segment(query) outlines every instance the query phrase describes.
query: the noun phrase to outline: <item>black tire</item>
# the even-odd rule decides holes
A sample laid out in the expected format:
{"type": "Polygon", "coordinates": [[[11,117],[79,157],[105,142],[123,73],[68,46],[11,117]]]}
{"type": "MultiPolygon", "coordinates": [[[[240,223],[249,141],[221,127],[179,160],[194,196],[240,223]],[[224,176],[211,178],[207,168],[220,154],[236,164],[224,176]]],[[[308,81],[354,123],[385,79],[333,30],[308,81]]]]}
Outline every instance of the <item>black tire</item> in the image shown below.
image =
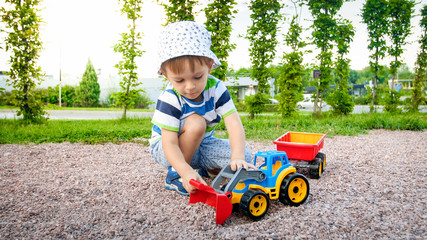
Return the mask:
{"type": "Polygon", "coordinates": [[[308,180],[305,176],[299,173],[291,173],[283,179],[280,189],[279,198],[280,202],[286,205],[297,206],[301,205],[307,200],[309,193],[310,189],[308,180]]]}
{"type": "Polygon", "coordinates": [[[268,212],[269,204],[269,198],[264,192],[255,190],[247,190],[243,195],[240,201],[240,209],[243,214],[249,217],[254,220],[259,220],[264,217],[267,212],[268,212]]]}
{"type": "Polygon", "coordinates": [[[309,169],[309,174],[310,178],[315,179],[319,179],[322,174],[323,170],[323,161],[319,158],[315,158],[314,160],[310,162],[309,169]]]}
{"type": "Polygon", "coordinates": [[[316,158],[320,158],[323,162],[323,167],[322,171],[323,169],[323,172],[326,166],[326,154],[321,152],[318,152],[318,155],[317,153],[316,158]]]}
{"type": "Polygon", "coordinates": [[[232,212],[239,212],[240,206],[239,208],[239,203],[234,203],[236,204],[233,204],[232,212]]]}

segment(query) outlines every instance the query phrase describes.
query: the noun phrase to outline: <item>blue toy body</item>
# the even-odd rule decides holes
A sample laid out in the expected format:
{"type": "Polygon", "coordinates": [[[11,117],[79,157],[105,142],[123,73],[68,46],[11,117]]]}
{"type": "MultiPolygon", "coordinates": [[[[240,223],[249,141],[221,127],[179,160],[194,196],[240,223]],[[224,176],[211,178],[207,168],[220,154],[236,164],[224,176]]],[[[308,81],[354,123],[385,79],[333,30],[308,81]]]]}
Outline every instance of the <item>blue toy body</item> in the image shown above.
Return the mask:
{"type": "MultiPolygon", "coordinates": [[[[296,172],[296,169],[290,164],[288,159],[286,153],[282,151],[260,151],[255,154],[253,163],[256,167],[257,159],[259,162],[259,158],[264,158],[264,162],[259,168],[266,176],[265,180],[261,182],[257,182],[256,180],[252,179],[244,179],[240,181],[245,184],[245,188],[241,189],[237,189],[237,186],[233,191],[233,196],[237,196],[245,192],[250,189],[257,189],[261,188],[266,189],[270,189],[266,192],[270,192],[278,187],[277,183],[282,181],[284,177],[284,173],[288,174],[291,173],[296,172]]],[[[273,198],[270,196],[272,200],[278,197],[273,196],[273,198]]],[[[234,200],[235,203],[240,201],[234,200]]]]}

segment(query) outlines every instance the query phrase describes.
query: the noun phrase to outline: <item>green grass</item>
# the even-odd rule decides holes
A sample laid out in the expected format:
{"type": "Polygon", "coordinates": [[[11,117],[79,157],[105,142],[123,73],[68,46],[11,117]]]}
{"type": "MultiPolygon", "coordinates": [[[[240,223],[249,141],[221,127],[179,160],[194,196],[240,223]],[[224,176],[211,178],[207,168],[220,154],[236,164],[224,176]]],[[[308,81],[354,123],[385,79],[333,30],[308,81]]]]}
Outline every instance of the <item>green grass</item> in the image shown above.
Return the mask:
{"type": "MultiPolygon", "coordinates": [[[[90,144],[97,144],[109,142],[117,143],[128,142],[141,142],[136,139],[149,138],[151,133],[151,119],[147,118],[134,119],[120,120],[50,120],[43,124],[24,124],[18,120],[0,120],[0,144],[11,143],[17,143],[22,144],[31,143],[62,142],[66,141],[74,143],[79,142],[90,144]]],[[[142,141],[145,145],[147,141],[142,141]]]]}
{"type": "MultiPolygon", "coordinates": [[[[43,124],[25,124],[19,120],[0,119],[0,144],[7,144],[16,143],[21,144],[55,142],[59,143],[64,141],[73,142],[80,142],[90,144],[100,144],[108,142],[118,143],[127,142],[141,142],[146,145],[148,141],[140,139],[149,139],[151,132],[151,118],[130,118],[125,121],[123,120],[49,120],[43,124]]],[[[326,113],[324,117],[320,118],[314,118],[310,115],[304,114],[289,118],[282,118],[279,116],[269,116],[261,115],[251,119],[247,116],[241,116],[245,130],[247,139],[257,141],[272,141],[288,131],[319,133],[327,134],[329,138],[338,135],[355,135],[367,133],[367,130],[374,129],[406,130],[421,131],[427,128],[427,113],[393,115],[384,113],[370,114],[355,114],[348,116],[333,116],[326,113]]],[[[223,121],[217,127],[216,136],[228,138],[223,121]]]]}

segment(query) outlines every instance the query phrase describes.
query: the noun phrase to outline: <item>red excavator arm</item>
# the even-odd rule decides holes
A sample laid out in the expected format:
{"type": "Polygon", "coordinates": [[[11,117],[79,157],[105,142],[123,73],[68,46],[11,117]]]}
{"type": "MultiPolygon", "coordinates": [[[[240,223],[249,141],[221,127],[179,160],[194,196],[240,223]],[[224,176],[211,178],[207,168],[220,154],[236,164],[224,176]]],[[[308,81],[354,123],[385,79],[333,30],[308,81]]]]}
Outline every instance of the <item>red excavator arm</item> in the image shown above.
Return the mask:
{"type": "Polygon", "coordinates": [[[190,184],[196,187],[198,190],[195,194],[190,194],[190,198],[189,202],[190,204],[200,202],[207,204],[216,208],[216,223],[221,224],[231,215],[233,207],[230,200],[231,198],[231,192],[226,193],[222,193],[215,191],[215,189],[211,187],[201,183],[191,178],[190,184]]]}

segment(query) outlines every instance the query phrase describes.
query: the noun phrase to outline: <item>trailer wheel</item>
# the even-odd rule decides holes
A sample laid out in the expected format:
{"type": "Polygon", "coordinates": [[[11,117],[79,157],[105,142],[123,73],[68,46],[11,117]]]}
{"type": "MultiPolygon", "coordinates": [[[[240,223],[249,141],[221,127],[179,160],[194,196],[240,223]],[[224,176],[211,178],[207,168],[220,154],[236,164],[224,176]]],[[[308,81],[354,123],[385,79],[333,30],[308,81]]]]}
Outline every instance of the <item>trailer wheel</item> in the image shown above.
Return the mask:
{"type": "Polygon", "coordinates": [[[318,152],[317,156],[316,154],[316,158],[321,158],[319,159],[323,160],[323,165],[322,172],[323,172],[326,166],[326,154],[321,152],[318,152]]]}
{"type": "Polygon", "coordinates": [[[264,216],[267,212],[269,207],[269,201],[268,197],[264,192],[260,191],[252,190],[247,190],[243,195],[240,202],[240,208],[242,213],[254,220],[258,220],[264,217],[264,216]]]}
{"type": "Polygon", "coordinates": [[[281,184],[279,196],[279,200],[285,205],[298,206],[302,204],[307,200],[309,193],[309,184],[307,179],[304,175],[297,173],[293,173],[286,176],[283,180],[281,184]]]}
{"type": "Polygon", "coordinates": [[[314,160],[310,162],[309,169],[309,174],[310,178],[315,179],[319,179],[323,171],[323,161],[319,158],[315,158],[314,160]]]}

